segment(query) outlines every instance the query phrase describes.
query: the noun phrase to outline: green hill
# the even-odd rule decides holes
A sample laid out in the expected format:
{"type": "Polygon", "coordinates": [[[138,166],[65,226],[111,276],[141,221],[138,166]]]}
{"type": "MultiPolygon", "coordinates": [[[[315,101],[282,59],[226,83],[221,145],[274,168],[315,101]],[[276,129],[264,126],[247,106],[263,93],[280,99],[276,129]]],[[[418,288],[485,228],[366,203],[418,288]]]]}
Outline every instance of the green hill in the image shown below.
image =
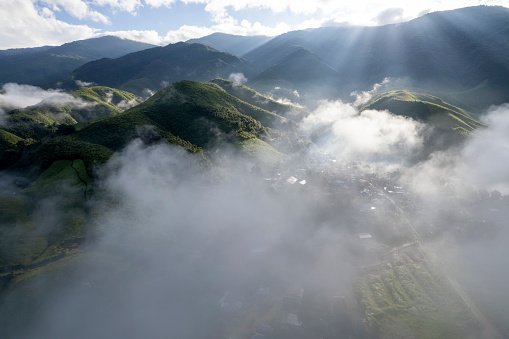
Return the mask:
{"type": "MultiPolygon", "coordinates": [[[[291,120],[243,101],[227,92],[215,83],[201,83],[189,81],[182,81],[160,91],[146,101],[122,113],[104,118],[78,124],[74,130],[66,128],[62,132],[60,127],[53,133],[49,134],[36,143],[24,149],[23,155],[17,164],[16,168],[24,168],[31,165],[35,165],[46,168],[58,160],[82,159],[87,167],[91,168],[94,164],[105,162],[113,153],[122,149],[135,138],[139,138],[146,144],[164,141],[180,146],[193,153],[198,153],[201,149],[214,150],[224,143],[232,144],[235,149],[262,163],[269,161],[273,165],[282,160],[286,154],[300,150],[305,146],[305,142],[296,134],[297,124],[291,120]]],[[[97,89],[84,89],[90,96],[101,91],[97,89]]]]}
{"type": "MultiPolygon", "coordinates": [[[[62,130],[59,125],[56,130],[41,138],[31,139],[31,143],[9,132],[0,130],[0,145],[7,150],[19,150],[19,160],[10,168],[24,174],[28,185],[14,195],[10,192],[0,197],[4,207],[0,206],[0,235],[10,244],[2,247],[0,266],[17,265],[22,269],[60,256],[68,252],[65,244],[77,242],[84,236],[84,226],[93,213],[89,211],[87,201],[94,192],[95,166],[105,162],[116,152],[121,150],[131,141],[138,138],[146,145],[162,142],[177,145],[196,155],[190,159],[189,171],[214,168],[223,161],[223,148],[243,157],[236,157],[236,165],[243,166],[248,170],[256,165],[260,169],[277,166],[291,153],[302,149],[307,145],[295,132],[298,123],[241,100],[225,91],[217,83],[227,87],[229,82],[217,80],[209,83],[181,81],[158,92],[147,101],[121,113],[75,125],[75,128],[62,130]],[[40,230],[35,229],[33,218],[28,217],[35,209],[34,202],[50,199],[68,212],[55,218],[56,224],[40,230]]],[[[132,98],[126,94],[99,87],[77,90],[74,94],[99,102],[107,98],[107,104],[132,98]]],[[[46,116],[39,112],[34,119],[42,126],[54,127],[46,116]]],[[[274,107],[291,111],[291,107],[281,107],[273,103],[274,107]]],[[[244,93],[250,93],[246,87],[244,93]]],[[[223,173],[219,170],[214,175],[223,173]]]]}
{"type": "MultiPolygon", "coordinates": [[[[60,160],[55,162],[48,168],[28,187],[15,195],[0,195],[0,232],[2,239],[0,249],[0,267],[9,266],[17,267],[37,264],[65,254],[68,250],[61,244],[71,239],[81,239],[84,235],[84,227],[86,220],[85,196],[87,187],[90,182],[82,160],[60,160]],[[50,198],[53,203],[61,207],[61,212],[46,219],[42,227],[39,218],[33,215],[36,208],[36,203],[50,198]]],[[[47,213],[52,213],[51,206],[47,206],[47,213]]]]}
{"type": "MultiPolygon", "coordinates": [[[[70,93],[77,100],[73,102],[53,103],[49,102],[22,109],[18,109],[7,112],[4,121],[4,126],[0,133],[0,153],[1,159],[0,168],[6,168],[18,161],[26,147],[37,147],[36,141],[40,140],[53,134],[58,135],[68,135],[74,133],[75,129],[88,121],[118,115],[128,108],[141,102],[139,98],[130,93],[106,87],[95,87],[81,88],[70,93]]],[[[103,152],[95,150],[89,152],[87,147],[80,149],[80,154],[87,154],[91,152],[92,156],[83,156],[88,159],[98,155],[99,160],[104,158],[103,152]]],[[[74,142],[58,148],[67,153],[74,153],[69,151],[69,145],[76,145],[74,142]]],[[[55,143],[50,141],[49,146],[55,143]]]]}
{"type": "Polygon", "coordinates": [[[280,151],[285,153],[299,141],[293,131],[298,126],[293,121],[245,102],[231,95],[214,83],[201,83],[189,81],[182,81],[160,91],[145,102],[133,108],[118,116],[96,121],[83,127],[76,133],[75,137],[90,143],[103,145],[114,151],[120,150],[130,140],[140,135],[140,128],[146,126],[141,134],[146,138],[155,140],[163,138],[182,146],[194,152],[200,147],[207,149],[214,148],[217,143],[224,142],[237,144],[250,139],[256,139],[273,144],[280,151]]]}
{"type": "Polygon", "coordinates": [[[229,94],[236,97],[241,100],[253,105],[287,118],[296,122],[299,122],[310,113],[306,110],[296,106],[281,103],[271,99],[259,93],[248,87],[228,80],[220,79],[216,79],[209,81],[219,86],[229,94]]]}
{"type": "Polygon", "coordinates": [[[466,111],[448,103],[439,98],[430,95],[403,90],[399,90],[377,95],[369,104],[362,108],[362,110],[372,109],[377,110],[388,110],[393,113],[429,123],[438,128],[446,131],[451,130],[463,136],[467,136],[471,132],[476,129],[485,125],[478,121],[474,115],[466,111]]]}
{"type": "Polygon", "coordinates": [[[140,103],[141,99],[130,93],[106,87],[95,86],[95,87],[81,88],[69,93],[78,100],[67,100],[60,103],[51,101],[42,103],[23,109],[16,109],[7,113],[5,120],[5,130],[21,138],[33,138],[38,139],[49,134],[57,129],[59,125],[70,125],[115,115],[121,113],[126,109],[140,103]]]}
{"type": "Polygon", "coordinates": [[[23,140],[23,139],[17,136],[2,129],[0,129],[0,150],[11,150],[15,148],[18,142],[23,140]]]}
{"type": "Polygon", "coordinates": [[[70,112],[71,116],[78,122],[83,122],[112,116],[120,113],[142,102],[140,98],[131,93],[103,86],[96,86],[92,87],[83,87],[71,92],[72,95],[85,101],[93,104],[93,109],[89,109],[79,110],[75,109],[70,112]]]}

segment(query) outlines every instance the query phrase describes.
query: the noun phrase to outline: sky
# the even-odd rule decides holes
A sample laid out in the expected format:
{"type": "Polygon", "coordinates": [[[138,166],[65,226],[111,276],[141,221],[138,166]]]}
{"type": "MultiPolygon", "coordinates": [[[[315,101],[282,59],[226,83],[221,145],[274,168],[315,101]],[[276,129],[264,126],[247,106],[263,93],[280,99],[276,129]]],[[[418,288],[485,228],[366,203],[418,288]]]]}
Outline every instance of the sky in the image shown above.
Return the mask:
{"type": "Polygon", "coordinates": [[[422,1],[388,0],[384,1],[372,0],[343,1],[329,0],[280,0],[276,1],[266,0],[1,0],[0,8],[0,49],[34,47],[47,45],[56,46],[67,42],[107,35],[113,35],[134,40],[163,45],[205,36],[215,32],[220,32],[239,35],[261,35],[274,36],[293,30],[319,27],[329,25],[380,25],[407,21],[429,12],[445,10],[477,5],[500,5],[509,7],[508,0],[434,0],[422,1]]]}

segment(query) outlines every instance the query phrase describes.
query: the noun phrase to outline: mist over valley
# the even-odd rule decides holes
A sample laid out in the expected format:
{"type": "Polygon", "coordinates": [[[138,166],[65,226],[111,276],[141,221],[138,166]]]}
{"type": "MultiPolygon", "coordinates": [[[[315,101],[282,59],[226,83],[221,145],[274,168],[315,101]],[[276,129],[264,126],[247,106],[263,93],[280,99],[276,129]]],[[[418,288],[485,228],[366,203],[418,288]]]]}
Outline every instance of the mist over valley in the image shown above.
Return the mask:
{"type": "Polygon", "coordinates": [[[294,31],[273,37],[215,34],[161,47],[113,37],[77,41],[58,46],[1,50],[0,93],[0,338],[289,338],[509,338],[507,307],[509,218],[509,61],[509,8],[498,6],[478,6],[426,14],[410,21],[374,27],[339,25],[294,31]]]}

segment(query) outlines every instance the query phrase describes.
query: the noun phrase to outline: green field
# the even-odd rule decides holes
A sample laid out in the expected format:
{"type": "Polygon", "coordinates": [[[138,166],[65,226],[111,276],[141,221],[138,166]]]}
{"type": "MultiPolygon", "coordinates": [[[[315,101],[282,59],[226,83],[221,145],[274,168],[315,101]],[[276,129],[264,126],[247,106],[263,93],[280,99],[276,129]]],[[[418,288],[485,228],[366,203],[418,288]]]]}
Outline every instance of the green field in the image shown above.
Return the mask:
{"type": "Polygon", "coordinates": [[[374,335],[381,338],[405,338],[414,336],[416,338],[464,338],[475,329],[475,321],[472,315],[464,303],[459,297],[445,276],[426,259],[419,259],[413,260],[404,252],[396,264],[389,261],[380,266],[378,270],[361,275],[355,286],[357,297],[364,308],[369,330],[374,335]]]}

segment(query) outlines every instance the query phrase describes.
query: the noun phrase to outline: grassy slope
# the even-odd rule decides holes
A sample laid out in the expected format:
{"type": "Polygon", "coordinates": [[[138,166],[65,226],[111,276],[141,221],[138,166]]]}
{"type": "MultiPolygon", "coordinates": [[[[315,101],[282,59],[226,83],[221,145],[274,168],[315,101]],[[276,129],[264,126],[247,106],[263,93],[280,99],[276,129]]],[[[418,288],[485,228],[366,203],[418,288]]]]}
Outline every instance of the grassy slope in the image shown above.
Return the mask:
{"type": "MultiPolygon", "coordinates": [[[[171,133],[181,133],[196,144],[205,145],[215,137],[207,132],[211,124],[233,139],[248,157],[260,162],[273,165],[281,161],[285,156],[260,139],[276,133],[249,115],[255,116],[267,123],[287,124],[288,120],[241,101],[237,98],[230,95],[216,85],[190,82],[182,82],[158,93],[148,101],[121,114],[89,122],[80,126],[77,131],[69,135],[50,135],[31,147],[25,160],[30,163],[39,163],[42,168],[47,168],[34,182],[16,197],[7,197],[6,206],[13,206],[11,215],[5,214],[6,220],[2,227],[4,237],[10,239],[16,246],[4,248],[3,261],[0,265],[17,264],[27,265],[62,254],[65,250],[59,246],[67,239],[81,238],[86,215],[84,204],[84,184],[76,174],[77,170],[83,180],[90,181],[85,168],[96,163],[105,162],[114,152],[123,148],[130,140],[139,137],[149,142],[165,139],[171,143],[177,144],[193,152],[198,152],[198,148],[189,142],[171,133]],[[14,220],[18,221],[34,210],[34,206],[26,206],[21,203],[23,197],[31,197],[30,201],[49,199],[69,212],[61,216],[60,225],[54,229],[44,231],[36,230],[31,218],[25,217],[24,221],[13,225],[14,220]],[[207,130],[200,131],[205,123],[207,130]]],[[[4,133],[12,141],[18,141],[17,137],[4,133]]],[[[98,92],[87,89],[85,93],[92,94],[98,92]]]]}
{"type": "Polygon", "coordinates": [[[370,328],[381,338],[407,337],[426,338],[464,338],[471,329],[472,317],[461,300],[454,291],[444,276],[439,273],[428,264],[423,263],[417,264],[413,263],[383,270],[362,276],[356,286],[357,296],[365,308],[370,328]]]}
{"type": "Polygon", "coordinates": [[[303,118],[310,113],[305,110],[295,106],[280,103],[264,96],[250,88],[240,84],[235,83],[231,81],[222,79],[215,79],[210,82],[219,86],[229,94],[247,103],[261,108],[292,120],[299,123],[303,118]]]}
{"type": "MultiPolygon", "coordinates": [[[[247,103],[227,93],[217,85],[183,81],[159,92],[145,102],[121,114],[77,125],[77,131],[68,135],[50,134],[39,143],[32,146],[19,164],[21,166],[35,163],[45,168],[57,160],[82,159],[88,168],[95,163],[101,163],[107,160],[113,152],[121,150],[128,142],[138,137],[149,143],[164,139],[173,144],[181,146],[195,153],[199,151],[199,147],[213,146],[216,142],[231,141],[242,146],[241,141],[253,139],[272,140],[278,151],[273,150],[271,146],[265,143],[261,148],[274,154],[290,149],[301,141],[292,131],[296,126],[295,122],[247,103]],[[268,127],[273,125],[289,131],[279,131],[268,127]]],[[[102,88],[81,89],[81,93],[90,96],[96,96],[102,91],[102,99],[107,90],[102,88]]],[[[250,143],[251,152],[254,144],[262,145],[260,142],[250,143]]],[[[121,97],[122,101],[132,97],[121,97]]]]}
{"type": "Polygon", "coordinates": [[[85,201],[84,194],[86,185],[83,181],[91,183],[82,160],[60,160],[55,162],[45,171],[28,187],[16,195],[7,195],[0,196],[0,232],[2,239],[0,266],[15,265],[30,265],[65,253],[65,249],[60,247],[61,243],[69,239],[75,239],[83,237],[86,217],[84,207],[85,201]],[[58,213],[52,209],[58,205],[58,213]],[[40,223],[42,217],[44,222],[40,223]]]}
{"type": "MultiPolygon", "coordinates": [[[[7,206],[16,206],[10,219],[4,223],[4,227],[15,227],[6,237],[12,236],[18,250],[4,254],[6,261],[1,264],[28,264],[50,258],[63,252],[60,244],[68,239],[80,238],[86,214],[83,201],[84,185],[75,172],[80,172],[80,177],[88,181],[87,169],[95,164],[107,161],[113,152],[121,150],[129,141],[138,137],[149,144],[163,139],[195,153],[201,149],[195,145],[206,147],[222,141],[232,141],[234,146],[255,163],[275,166],[285,158],[284,152],[274,149],[273,144],[279,149],[287,148],[301,141],[292,130],[296,126],[295,122],[245,102],[231,95],[215,84],[184,81],[159,92],[146,102],[120,114],[80,124],[77,129],[68,135],[50,134],[34,144],[25,148],[24,156],[18,164],[21,168],[36,165],[45,170],[33,183],[16,197],[9,197],[7,206]],[[49,232],[38,232],[30,218],[13,226],[12,220],[23,220],[19,216],[34,210],[34,206],[20,204],[22,197],[31,197],[30,201],[51,198],[58,192],[58,203],[70,214],[62,216],[61,226],[49,232]],[[279,131],[268,126],[280,126],[288,131],[279,131]],[[223,135],[218,140],[217,135],[223,135]]],[[[102,99],[109,89],[94,88],[81,90],[82,95],[96,96],[95,101],[102,99]]],[[[12,143],[22,139],[5,132],[5,139],[12,143]]],[[[117,100],[131,99],[122,97],[117,100]]]]}
{"type": "Polygon", "coordinates": [[[77,137],[73,134],[74,128],[68,128],[66,132],[59,130],[67,125],[75,125],[79,128],[88,121],[115,116],[123,112],[125,108],[137,104],[142,100],[130,93],[106,87],[97,86],[86,88],[81,88],[71,93],[75,97],[85,104],[72,105],[46,105],[20,110],[14,110],[7,113],[5,129],[0,132],[0,152],[4,147],[2,167],[8,167],[21,158],[20,167],[33,162],[47,168],[54,160],[63,159],[83,159],[88,165],[98,162],[104,162],[113,152],[102,145],[94,145],[77,137]],[[14,140],[16,144],[21,140],[24,147],[14,147],[14,140]],[[35,158],[30,159],[35,153],[35,158]],[[23,153],[28,150],[28,154],[23,153]]]}
{"type": "Polygon", "coordinates": [[[247,103],[229,94],[217,85],[209,83],[201,83],[189,81],[181,81],[157,93],[144,103],[126,112],[122,118],[143,120],[161,129],[201,147],[210,147],[223,140],[236,142],[248,139],[256,138],[267,141],[271,138],[276,138],[286,133],[290,134],[296,126],[294,122],[278,115],[247,103]]]}
{"type": "Polygon", "coordinates": [[[129,105],[134,105],[142,101],[133,94],[127,92],[105,87],[95,86],[97,87],[82,88],[70,93],[75,97],[82,100],[83,104],[71,105],[67,104],[57,105],[48,105],[34,106],[24,109],[13,110],[7,113],[5,125],[4,129],[9,132],[21,138],[31,138],[38,139],[43,137],[56,130],[57,126],[64,124],[73,125],[79,122],[84,122],[88,121],[120,114],[129,105]]]}
{"type": "Polygon", "coordinates": [[[92,109],[79,110],[75,110],[74,114],[70,113],[78,122],[82,122],[111,116],[119,114],[124,111],[124,110],[142,102],[140,98],[131,93],[103,86],[95,86],[91,87],[82,87],[70,93],[73,94],[72,95],[85,101],[93,104],[92,109]]]}
{"type": "Polygon", "coordinates": [[[0,150],[10,150],[15,149],[16,145],[18,142],[23,140],[23,139],[17,136],[2,129],[0,129],[0,150]]]}
{"type": "Polygon", "coordinates": [[[372,102],[361,109],[365,110],[369,109],[382,110],[387,109],[393,113],[410,117],[419,120],[428,122],[439,128],[447,130],[452,130],[462,135],[467,135],[472,131],[484,125],[478,121],[472,114],[462,109],[445,102],[439,98],[430,95],[401,90],[382,94],[374,98],[372,102]]]}

